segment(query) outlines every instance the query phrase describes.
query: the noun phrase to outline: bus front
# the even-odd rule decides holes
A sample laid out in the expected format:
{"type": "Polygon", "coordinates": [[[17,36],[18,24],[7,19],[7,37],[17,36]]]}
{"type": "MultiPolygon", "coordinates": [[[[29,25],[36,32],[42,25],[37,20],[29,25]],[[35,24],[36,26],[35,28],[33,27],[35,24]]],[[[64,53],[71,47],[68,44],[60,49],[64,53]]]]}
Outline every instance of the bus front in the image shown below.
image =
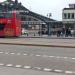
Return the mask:
{"type": "Polygon", "coordinates": [[[0,13],[0,37],[4,37],[4,30],[6,26],[7,23],[6,22],[5,13],[1,12],[0,13]]]}
{"type": "Polygon", "coordinates": [[[0,12],[0,37],[9,37],[16,36],[20,36],[20,34],[18,33],[22,32],[19,30],[21,30],[21,26],[18,24],[20,24],[16,17],[16,13],[15,12],[15,16],[13,12],[0,12]],[[21,32],[19,32],[19,31],[20,31],[21,32]]]}

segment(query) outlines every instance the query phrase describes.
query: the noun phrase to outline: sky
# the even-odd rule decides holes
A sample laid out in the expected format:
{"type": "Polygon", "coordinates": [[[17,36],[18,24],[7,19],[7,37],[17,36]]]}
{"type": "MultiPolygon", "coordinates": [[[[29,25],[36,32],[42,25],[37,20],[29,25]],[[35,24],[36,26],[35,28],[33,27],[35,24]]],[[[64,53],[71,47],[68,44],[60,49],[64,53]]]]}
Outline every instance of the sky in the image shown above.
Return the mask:
{"type": "MultiPolygon", "coordinates": [[[[17,0],[23,4],[21,5],[23,5],[30,10],[34,12],[42,15],[47,16],[47,14],[51,13],[52,14],[51,17],[52,19],[59,20],[59,21],[62,20],[62,9],[66,7],[68,7],[68,5],[73,3],[74,5],[75,1],[75,0],[17,0]]],[[[0,2],[6,1],[4,0],[0,0],[0,2]]],[[[13,0],[13,1],[14,1],[15,0],[13,0]]]]}

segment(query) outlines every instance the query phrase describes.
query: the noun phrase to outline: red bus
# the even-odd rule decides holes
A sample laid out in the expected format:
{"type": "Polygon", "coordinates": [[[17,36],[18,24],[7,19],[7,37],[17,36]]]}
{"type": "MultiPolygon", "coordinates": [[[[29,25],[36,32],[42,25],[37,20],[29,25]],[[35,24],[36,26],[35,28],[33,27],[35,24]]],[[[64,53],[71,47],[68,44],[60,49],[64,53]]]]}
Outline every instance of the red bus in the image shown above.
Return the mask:
{"type": "Polygon", "coordinates": [[[19,17],[18,19],[19,14],[15,11],[11,11],[13,12],[0,12],[0,37],[17,37],[21,35],[21,23],[19,17]]]}

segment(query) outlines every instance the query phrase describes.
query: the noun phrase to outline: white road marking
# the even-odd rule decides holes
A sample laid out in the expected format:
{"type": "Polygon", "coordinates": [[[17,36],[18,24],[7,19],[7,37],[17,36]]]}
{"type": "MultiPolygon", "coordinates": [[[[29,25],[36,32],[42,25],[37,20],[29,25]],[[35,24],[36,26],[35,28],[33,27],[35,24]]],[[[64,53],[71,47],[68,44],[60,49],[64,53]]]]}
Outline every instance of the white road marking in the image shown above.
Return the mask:
{"type": "Polygon", "coordinates": [[[26,55],[33,56],[39,57],[39,56],[44,58],[47,57],[51,58],[64,59],[70,59],[75,60],[75,58],[69,57],[67,57],[55,56],[43,55],[35,54],[37,55],[33,54],[31,54],[23,53],[25,54],[11,52],[4,52],[0,51],[0,54],[8,54],[15,55],[13,54],[20,55],[28,56],[26,55]]]}
{"type": "Polygon", "coordinates": [[[26,56],[29,54],[22,54],[26,56]]]}
{"type": "Polygon", "coordinates": [[[13,55],[16,53],[9,53],[13,55]]]}
{"type": "Polygon", "coordinates": [[[39,67],[34,67],[34,69],[41,70],[41,68],[39,67]]]}
{"type": "Polygon", "coordinates": [[[34,55],[38,57],[38,56],[42,56],[40,55],[34,55]]]}
{"type": "Polygon", "coordinates": [[[43,70],[48,72],[52,71],[52,69],[46,68],[43,69],[43,70]]]}
{"type": "Polygon", "coordinates": [[[5,52],[0,52],[0,54],[4,53],[5,52]]]}
{"type": "Polygon", "coordinates": [[[30,66],[24,66],[25,69],[30,69],[32,67],[30,66]]]}
{"type": "Polygon", "coordinates": [[[11,67],[14,65],[12,64],[8,64],[5,66],[11,67]]]}
{"type": "Polygon", "coordinates": [[[71,58],[74,59],[75,61],[75,58],[71,58]]]}
{"type": "Polygon", "coordinates": [[[54,56],[48,56],[51,58],[56,57],[54,56]]]}
{"type": "Polygon", "coordinates": [[[19,68],[23,67],[21,66],[23,65],[17,65],[14,67],[19,68]]]}
{"type": "MultiPolygon", "coordinates": [[[[43,68],[39,67],[35,67],[27,66],[23,66],[23,68],[26,69],[35,69],[48,72],[55,72],[60,73],[71,74],[75,74],[75,72],[73,71],[67,71],[55,69],[43,68]]],[[[13,64],[6,64],[6,65],[2,63],[0,63],[0,66],[4,66],[4,65],[8,67],[13,67],[13,64]]],[[[23,65],[15,65],[16,68],[21,68],[22,66],[23,65]]]]}
{"type": "Polygon", "coordinates": [[[63,57],[64,59],[68,59],[68,57],[63,57]]]}
{"type": "Polygon", "coordinates": [[[0,66],[3,66],[5,64],[1,63],[0,62],[0,66]]]}
{"type": "Polygon", "coordinates": [[[64,71],[62,70],[61,70],[55,69],[54,72],[59,72],[60,73],[64,71]]]}
{"type": "Polygon", "coordinates": [[[75,72],[71,71],[65,71],[66,74],[75,74],[75,72]]]}

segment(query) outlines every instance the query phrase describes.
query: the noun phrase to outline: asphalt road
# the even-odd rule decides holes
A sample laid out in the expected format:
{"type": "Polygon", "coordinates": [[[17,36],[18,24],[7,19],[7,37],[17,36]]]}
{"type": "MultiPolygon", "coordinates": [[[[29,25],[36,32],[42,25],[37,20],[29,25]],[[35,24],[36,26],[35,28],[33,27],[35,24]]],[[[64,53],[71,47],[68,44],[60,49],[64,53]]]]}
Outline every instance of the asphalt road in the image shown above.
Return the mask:
{"type": "MultiPolygon", "coordinates": [[[[30,70],[39,72],[41,71],[42,73],[45,72],[47,73],[44,75],[48,75],[50,73],[55,73],[50,75],[67,75],[72,74],[70,75],[75,75],[75,49],[73,48],[61,48],[53,47],[55,48],[51,47],[40,47],[26,46],[18,45],[20,46],[16,45],[0,45],[0,66],[15,68],[23,69],[24,71],[24,69],[30,71],[32,71],[30,70]]],[[[45,74],[41,74],[39,75],[43,75],[45,74]]]]}
{"type": "Polygon", "coordinates": [[[56,73],[50,72],[46,72],[33,70],[29,69],[31,70],[27,69],[22,69],[18,68],[6,67],[1,66],[0,69],[0,75],[66,75],[64,74],[56,73]]]}

